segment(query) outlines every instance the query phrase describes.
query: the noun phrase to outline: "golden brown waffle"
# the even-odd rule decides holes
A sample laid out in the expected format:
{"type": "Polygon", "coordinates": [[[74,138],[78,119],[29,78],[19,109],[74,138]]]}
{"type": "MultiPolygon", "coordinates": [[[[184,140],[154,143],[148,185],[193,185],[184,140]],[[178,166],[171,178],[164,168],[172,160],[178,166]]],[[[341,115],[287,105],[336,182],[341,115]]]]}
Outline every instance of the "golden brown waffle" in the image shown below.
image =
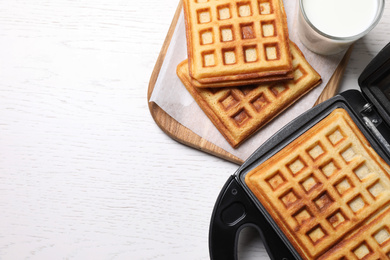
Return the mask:
{"type": "Polygon", "coordinates": [[[343,241],[339,243],[339,247],[334,247],[318,259],[366,259],[364,260],[390,259],[390,211],[389,207],[384,207],[387,209],[372,217],[364,224],[364,228],[359,229],[351,235],[347,236],[343,241]]]}
{"type": "Polygon", "coordinates": [[[281,0],[245,0],[239,1],[221,0],[217,1],[211,0],[183,0],[186,29],[186,36],[190,75],[201,83],[205,83],[260,78],[275,75],[284,75],[291,71],[292,67],[288,39],[288,31],[285,11],[281,0]]]}
{"type": "Polygon", "coordinates": [[[191,83],[191,77],[189,76],[187,63],[184,60],[177,68],[177,74],[185,86],[205,113],[230,144],[232,147],[236,147],[281,112],[307,92],[320,83],[321,78],[318,74],[307,62],[297,46],[291,43],[291,52],[293,57],[294,71],[294,79],[282,82],[253,86],[222,88],[200,88],[194,87],[191,83]]]}
{"type": "MultiPolygon", "coordinates": [[[[271,76],[261,78],[261,80],[257,79],[249,79],[239,80],[225,81],[219,82],[205,83],[201,83],[192,77],[189,79],[194,87],[201,88],[215,88],[232,87],[239,86],[252,85],[256,85],[275,82],[288,80],[292,80],[294,78],[294,74],[293,71],[292,71],[285,75],[281,75],[271,76]]],[[[185,61],[187,68],[188,66],[188,60],[185,61]]]]}
{"type": "Polygon", "coordinates": [[[373,150],[364,136],[348,114],[346,110],[340,108],[335,110],[329,115],[269,159],[249,172],[245,177],[246,184],[266,209],[295,248],[303,259],[386,259],[390,251],[390,168],[378,154],[373,150]]]}

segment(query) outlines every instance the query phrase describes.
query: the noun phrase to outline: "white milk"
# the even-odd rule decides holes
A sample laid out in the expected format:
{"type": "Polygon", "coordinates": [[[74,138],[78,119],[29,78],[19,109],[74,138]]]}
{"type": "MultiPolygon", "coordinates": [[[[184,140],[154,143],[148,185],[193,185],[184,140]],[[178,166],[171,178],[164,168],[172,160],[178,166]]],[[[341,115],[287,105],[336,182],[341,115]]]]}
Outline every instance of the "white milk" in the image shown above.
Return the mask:
{"type": "Polygon", "coordinates": [[[368,29],[373,22],[378,10],[378,0],[303,0],[302,2],[306,14],[311,23],[319,30],[326,34],[337,37],[349,37],[357,35],[368,29]]]}
{"type": "Polygon", "coordinates": [[[299,11],[297,17],[298,21],[297,26],[298,35],[302,43],[310,50],[319,54],[328,55],[336,54],[345,50],[354,42],[368,33],[379,21],[383,13],[385,0],[299,0],[299,11]]]}

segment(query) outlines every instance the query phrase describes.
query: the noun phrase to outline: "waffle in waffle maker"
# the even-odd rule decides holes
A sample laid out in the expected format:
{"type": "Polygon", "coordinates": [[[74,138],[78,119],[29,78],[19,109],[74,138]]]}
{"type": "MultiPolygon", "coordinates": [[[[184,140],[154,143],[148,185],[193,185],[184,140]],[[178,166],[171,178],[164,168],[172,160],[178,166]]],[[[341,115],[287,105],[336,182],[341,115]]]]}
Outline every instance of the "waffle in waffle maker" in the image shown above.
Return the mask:
{"type": "Polygon", "coordinates": [[[390,42],[378,54],[368,65],[357,80],[361,90],[348,90],[311,109],[284,127],[260,147],[227,181],[216,202],[210,225],[209,243],[211,259],[220,260],[237,259],[237,240],[239,233],[244,227],[252,226],[258,229],[267,251],[272,259],[390,259],[390,42]]]}

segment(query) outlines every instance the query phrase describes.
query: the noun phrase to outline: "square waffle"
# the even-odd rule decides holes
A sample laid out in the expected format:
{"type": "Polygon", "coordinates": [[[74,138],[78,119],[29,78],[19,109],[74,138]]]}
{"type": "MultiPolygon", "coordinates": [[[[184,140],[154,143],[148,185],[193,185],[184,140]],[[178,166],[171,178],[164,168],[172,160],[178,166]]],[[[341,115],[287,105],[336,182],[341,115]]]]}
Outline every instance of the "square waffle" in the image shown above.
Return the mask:
{"type": "Polygon", "coordinates": [[[183,3],[185,19],[187,46],[189,66],[189,75],[202,83],[206,83],[226,81],[233,81],[247,79],[257,79],[256,83],[261,82],[261,78],[276,75],[284,75],[292,70],[292,66],[289,46],[287,22],[283,4],[281,0],[243,0],[239,1],[221,0],[217,1],[209,0],[184,0],[183,3]]]}
{"type": "Polygon", "coordinates": [[[291,42],[291,53],[293,58],[294,72],[294,79],[287,81],[253,86],[222,88],[198,88],[191,84],[191,77],[189,76],[187,63],[184,60],[177,68],[177,74],[185,86],[205,113],[210,119],[232,147],[236,147],[304,94],[320,83],[321,79],[319,75],[308,63],[296,45],[291,42]]]}
{"type": "Polygon", "coordinates": [[[351,118],[346,110],[339,107],[318,123],[266,161],[249,172],[245,177],[245,182],[256,197],[261,203],[303,259],[388,259],[390,250],[390,168],[374,150],[351,118]]]}
{"type": "MultiPolygon", "coordinates": [[[[293,71],[292,71],[285,75],[281,75],[269,76],[261,78],[260,82],[259,83],[259,79],[252,79],[236,80],[217,82],[206,83],[202,83],[195,79],[191,77],[189,79],[191,83],[194,87],[201,88],[215,88],[232,87],[236,86],[255,85],[280,81],[291,80],[295,77],[293,71]]],[[[188,60],[186,60],[186,66],[188,66],[188,60]]]]}

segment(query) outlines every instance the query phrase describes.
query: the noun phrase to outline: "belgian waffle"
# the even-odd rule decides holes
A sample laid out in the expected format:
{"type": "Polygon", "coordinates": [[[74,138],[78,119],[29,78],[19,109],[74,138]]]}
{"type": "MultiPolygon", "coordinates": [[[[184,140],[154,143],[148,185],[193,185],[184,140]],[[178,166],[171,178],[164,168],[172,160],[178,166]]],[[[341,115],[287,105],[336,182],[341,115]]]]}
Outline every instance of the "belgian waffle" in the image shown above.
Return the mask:
{"type": "MultiPolygon", "coordinates": [[[[257,79],[252,79],[236,80],[217,82],[206,83],[202,83],[195,79],[191,77],[189,79],[191,83],[194,87],[201,88],[216,88],[233,87],[238,86],[253,85],[257,85],[265,83],[269,83],[288,80],[292,80],[294,78],[293,71],[292,71],[285,75],[281,75],[269,76],[261,78],[261,80],[257,79]]],[[[186,60],[186,66],[188,66],[188,60],[186,60]]]]}
{"type": "Polygon", "coordinates": [[[185,60],[177,67],[177,74],[185,86],[205,113],[210,119],[232,147],[236,147],[300,97],[320,83],[321,78],[315,70],[308,64],[303,55],[295,44],[291,43],[291,53],[293,58],[294,70],[294,79],[282,82],[252,86],[221,88],[198,88],[193,86],[188,71],[188,67],[185,60]]]}
{"type": "Polygon", "coordinates": [[[339,107],[322,120],[269,159],[249,172],[245,177],[245,183],[269,213],[303,259],[388,259],[390,250],[390,168],[384,161],[371,147],[369,143],[351,118],[346,110],[339,107]]]}
{"type": "Polygon", "coordinates": [[[247,0],[239,1],[221,0],[217,1],[205,0],[184,0],[183,3],[185,19],[187,46],[189,66],[189,74],[201,83],[205,83],[249,79],[257,79],[257,83],[261,82],[261,78],[276,75],[284,75],[292,70],[291,58],[288,40],[288,31],[285,11],[281,0],[247,0]]]}

